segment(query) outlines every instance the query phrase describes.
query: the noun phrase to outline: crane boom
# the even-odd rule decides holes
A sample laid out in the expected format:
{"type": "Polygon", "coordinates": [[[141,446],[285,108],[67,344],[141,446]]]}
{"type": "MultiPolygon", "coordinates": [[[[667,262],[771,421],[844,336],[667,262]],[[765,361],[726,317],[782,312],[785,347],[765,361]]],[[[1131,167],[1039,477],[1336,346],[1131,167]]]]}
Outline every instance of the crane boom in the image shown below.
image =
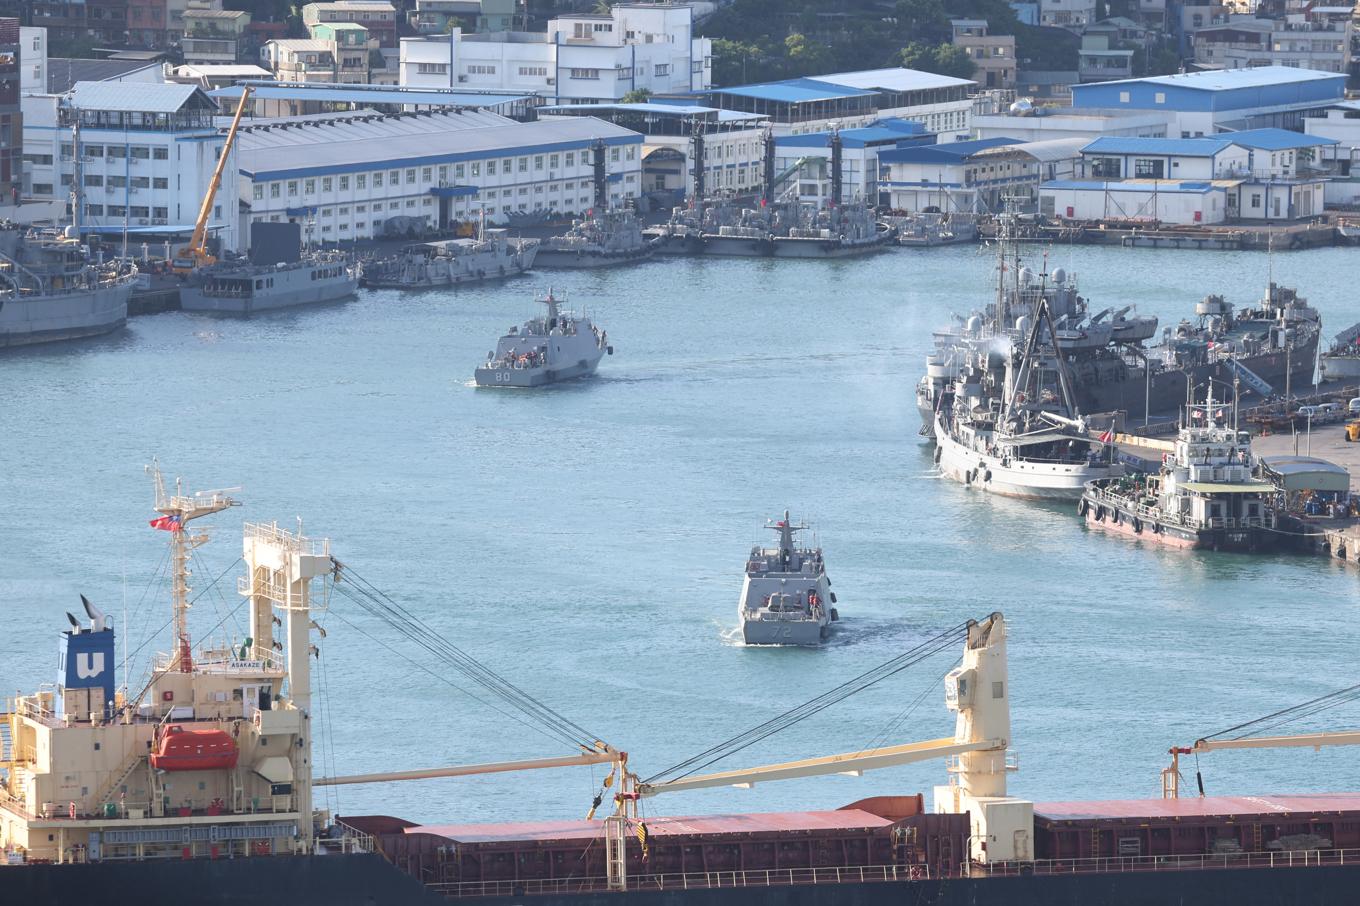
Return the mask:
{"type": "Polygon", "coordinates": [[[638,783],[637,791],[643,798],[667,792],[725,786],[749,787],[759,782],[843,773],[856,775],[865,770],[891,767],[925,760],[1004,746],[1001,741],[958,742],[953,736],[933,740],[768,765],[747,769],[712,773],[652,784],[638,783]]]}
{"type": "Polygon", "coordinates": [[[242,89],[242,94],[201,206],[189,244],[179,249],[172,263],[173,270],[182,273],[214,263],[215,259],[207,252],[206,245],[207,226],[213,209],[216,195],[220,188],[222,176],[232,150],[242,117],[253,91],[252,86],[246,85],[242,89]]]}
{"type": "Polygon", "coordinates": [[[596,764],[618,761],[626,756],[616,750],[608,749],[603,751],[585,752],[571,756],[467,765],[448,766],[438,768],[319,778],[313,781],[313,786],[328,786],[467,776],[596,764]]]}
{"type": "Polygon", "coordinates": [[[1174,747],[1169,750],[1172,760],[1171,766],[1163,770],[1163,798],[1179,798],[1179,756],[1240,749],[1279,748],[1312,748],[1316,750],[1325,746],[1352,745],[1360,744],[1360,731],[1336,731],[1319,733],[1279,736],[1266,736],[1235,739],[1199,739],[1191,747],[1174,747]]]}

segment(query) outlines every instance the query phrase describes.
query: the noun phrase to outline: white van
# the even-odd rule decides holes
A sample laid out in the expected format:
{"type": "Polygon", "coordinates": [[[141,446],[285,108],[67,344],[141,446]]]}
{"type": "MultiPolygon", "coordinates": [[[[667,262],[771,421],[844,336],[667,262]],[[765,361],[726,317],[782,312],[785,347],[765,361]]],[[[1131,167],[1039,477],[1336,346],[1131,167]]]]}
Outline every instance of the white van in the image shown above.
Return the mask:
{"type": "Polygon", "coordinates": [[[1353,415],[1360,414],[1360,397],[1356,397],[1351,399],[1348,404],[1348,412],[1353,415]]]}

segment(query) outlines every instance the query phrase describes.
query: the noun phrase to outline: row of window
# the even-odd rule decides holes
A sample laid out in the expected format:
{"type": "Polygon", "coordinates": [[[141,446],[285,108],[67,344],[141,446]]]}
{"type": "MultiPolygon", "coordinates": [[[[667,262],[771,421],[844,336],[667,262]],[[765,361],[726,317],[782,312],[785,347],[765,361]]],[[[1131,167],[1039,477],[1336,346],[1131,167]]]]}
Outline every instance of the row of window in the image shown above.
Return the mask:
{"type": "Polygon", "coordinates": [[[112,217],[153,218],[163,222],[168,220],[168,209],[164,207],[132,206],[91,204],[87,204],[84,209],[87,216],[101,217],[106,215],[112,217]]]}
{"type": "MultiPolygon", "coordinates": [[[[368,225],[367,219],[333,224],[322,221],[315,224],[322,234],[335,233],[364,232],[368,225]]],[[[572,205],[580,205],[579,210],[585,210],[595,202],[592,195],[582,195],[577,198],[549,199],[545,205],[551,210],[571,210],[572,205]]],[[[460,205],[449,213],[456,218],[468,218],[479,214],[483,211],[491,218],[497,214],[497,206],[460,205]]],[[[321,216],[326,219],[348,216],[349,207],[341,207],[337,209],[322,209],[321,216]]],[[[251,222],[281,222],[286,216],[281,214],[255,216],[251,222]]],[[[373,214],[380,215],[373,220],[375,227],[380,223],[383,212],[380,205],[373,205],[373,214]]],[[[512,202],[500,208],[506,213],[524,208],[516,208],[512,202]]],[[[404,216],[422,216],[428,223],[433,221],[433,213],[404,216]]],[[[365,214],[365,206],[355,205],[354,214],[365,214]]],[[[616,204],[620,203],[622,197],[616,192],[611,199],[616,204]]],[[[389,210],[398,210],[399,206],[394,203],[389,205],[389,210]]],[[[633,197],[635,193],[627,192],[622,198],[633,197]]],[[[407,203],[406,208],[414,207],[412,203],[407,203]]]]}
{"type": "MultiPolygon", "coordinates": [[[[129,158],[136,160],[168,160],[168,148],[164,146],[138,146],[82,144],[81,149],[84,156],[94,158],[122,159],[129,158]]],[[[61,143],[61,153],[64,158],[70,159],[74,153],[73,143],[61,143]]],[[[48,163],[52,162],[49,155],[48,163]]]]}
{"type": "MultiPolygon", "coordinates": [[[[501,198],[511,198],[517,196],[526,197],[531,194],[539,195],[569,192],[575,189],[584,191],[593,189],[590,180],[571,180],[537,185],[499,189],[501,198]]],[[[342,215],[349,213],[350,205],[324,207],[320,209],[321,216],[330,216],[331,212],[337,211],[342,215]]],[[[493,199],[497,197],[497,188],[488,188],[479,193],[481,199],[493,199]]],[[[366,213],[370,203],[360,203],[352,205],[356,213],[366,213]]],[[[398,200],[387,201],[387,210],[398,210],[402,205],[402,201],[398,200]]],[[[421,206],[428,207],[433,206],[433,198],[427,195],[420,199],[421,206]]],[[[415,207],[418,196],[412,196],[405,199],[404,205],[408,208],[415,207]]],[[[628,174],[623,178],[626,185],[633,185],[637,179],[637,174],[628,174]]],[[[375,201],[370,204],[374,212],[383,210],[383,201],[375,201]]],[[[257,201],[262,197],[258,190],[255,194],[257,201]]],[[[271,197],[277,197],[271,193],[271,197]]]]}
{"type": "MultiPolygon", "coordinates": [[[[428,187],[437,184],[448,184],[451,172],[453,181],[481,176],[483,165],[487,175],[526,173],[532,171],[555,170],[561,165],[569,168],[577,166],[577,153],[573,151],[512,158],[418,168],[353,174],[353,186],[357,190],[401,185],[428,187]]],[[[304,180],[275,181],[267,183],[269,198],[297,197],[300,193],[309,196],[315,194],[319,186],[322,193],[350,190],[351,176],[347,174],[334,177],[309,178],[304,180]]],[[[624,149],[610,148],[610,160],[616,163],[622,160],[633,161],[637,159],[637,145],[629,145],[624,149]]],[[[265,184],[256,183],[253,187],[253,200],[262,200],[265,196],[265,184]]],[[[589,162],[588,153],[581,152],[580,162],[583,166],[589,162]]]]}
{"type": "MultiPolygon", "coordinates": [[[[125,188],[130,186],[135,189],[153,188],[158,189],[168,189],[168,178],[160,177],[128,177],[116,175],[111,175],[106,177],[96,174],[84,174],[82,184],[86,187],[99,187],[106,186],[118,188],[125,188]]],[[[71,181],[71,176],[63,173],[63,185],[69,185],[71,181]]]]}

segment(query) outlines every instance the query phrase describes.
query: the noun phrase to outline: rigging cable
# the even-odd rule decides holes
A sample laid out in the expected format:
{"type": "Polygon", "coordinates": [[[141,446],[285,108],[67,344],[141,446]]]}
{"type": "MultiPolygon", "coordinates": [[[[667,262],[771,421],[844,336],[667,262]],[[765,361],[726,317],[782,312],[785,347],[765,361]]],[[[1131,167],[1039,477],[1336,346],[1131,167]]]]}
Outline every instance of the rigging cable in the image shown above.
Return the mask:
{"type": "Polygon", "coordinates": [[[1355,700],[1360,699],[1360,683],[1329,693],[1204,737],[1205,741],[1213,740],[1240,731],[1246,731],[1230,738],[1234,740],[1242,740],[1269,730],[1280,727],[1355,700]]]}
{"type": "Polygon", "coordinates": [[[953,646],[961,636],[966,637],[968,623],[961,623],[922,642],[913,648],[859,675],[824,693],[732,738],[645,779],[644,783],[655,783],[663,779],[676,780],[690,776],[740,751],[790,727],[953,646]]]}

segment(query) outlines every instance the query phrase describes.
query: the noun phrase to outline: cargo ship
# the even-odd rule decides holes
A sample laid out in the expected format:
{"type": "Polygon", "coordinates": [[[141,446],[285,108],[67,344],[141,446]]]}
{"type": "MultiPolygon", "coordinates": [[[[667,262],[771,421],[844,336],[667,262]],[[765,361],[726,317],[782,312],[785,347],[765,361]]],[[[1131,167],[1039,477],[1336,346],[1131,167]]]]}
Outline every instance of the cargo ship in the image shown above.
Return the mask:
{"type": "MultiPolygon", "coordinates": [[[[1012,794],[1008,779],[1017,767],[1012,750],[1006,620],[999,612],[945,629],[833,691],[849,696],[933,656],[963,657],[944,679],[944,703],[955,719],[952,735],[773,765],[700,774],[752,736],[748,732],[646,779],[634,774],[627,753],[596,740],[563,757],[350,776],[317,777],[313,757],[311,663],[326,643],[321,624],[339,597],[376,604],[371,613],[439,638],[333,555],[329,544],[269,523],[245,524],[239,589],[248,612],[248,637],[193,651],[188,626],[188,557],[204,536],[196,521],[237,504],[227,492],[167,493],[158,479],[154,528],[169,532],[173,578],[171,651],[153,659],[150,682],[140,689],[117,681],[113,621],[90,600],[60,635],[57,684],[11,698],[0,720],[0,885],[10,899],[25,904],[130,901],[146,904],[431,904],[449,901],[527,906],[876,906],[906,902],[928,906],[1129,906],[1158,903],[1234,906],[1323,906],[1353,902],[1360,875],[1360,793],[1179,798],[1177,761],[1162,774],[1166,799],[1038,804],[1012,794]],[[604,817],[505,824],[421,824],[387,816],[335,816],[313,807],[315,787],[560,768],[610,764],[611,774],[594,805],[613,792],[604,817]],[[870,796],[831,811],[640,817],[638,803],[670,792],[864,771],[923,761],[944,761],[947,781],[934,789],[932,809],[921,793],[870,796]]],[[[1239,739],[1217,734],[1171,754],[1233,747],[1354,743],[1356,734],[1239,739]]],[[[826,694],[783,714],[775,723],[795,717],[826,694]]]]}

